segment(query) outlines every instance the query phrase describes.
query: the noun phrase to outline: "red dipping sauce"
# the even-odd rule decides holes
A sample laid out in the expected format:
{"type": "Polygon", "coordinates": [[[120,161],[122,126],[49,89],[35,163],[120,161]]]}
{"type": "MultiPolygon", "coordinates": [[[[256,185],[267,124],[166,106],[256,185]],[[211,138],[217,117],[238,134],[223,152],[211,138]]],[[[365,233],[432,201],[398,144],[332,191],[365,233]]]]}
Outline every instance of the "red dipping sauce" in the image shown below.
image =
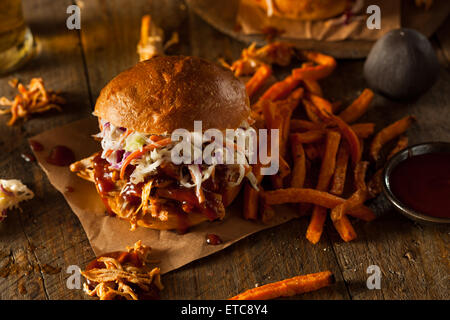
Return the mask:
{"type": "Polygon", "coordinates": [[[399,163],[392,171],[389,180],[392,192],[399,201],[409,208],[420,213],[434,217],[443,218],[450,218],[450,153],[433,153],[413,156],[399,163]]]}

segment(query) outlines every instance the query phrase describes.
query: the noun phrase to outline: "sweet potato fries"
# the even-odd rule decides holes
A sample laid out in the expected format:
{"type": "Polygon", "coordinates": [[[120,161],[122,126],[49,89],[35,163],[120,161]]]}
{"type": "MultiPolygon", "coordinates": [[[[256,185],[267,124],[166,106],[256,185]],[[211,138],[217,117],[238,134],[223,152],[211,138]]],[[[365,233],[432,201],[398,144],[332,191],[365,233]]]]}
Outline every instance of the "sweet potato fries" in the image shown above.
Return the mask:
{"type": "Polygon", "coordinates": [[[334,279],[333,274],[329,271],[325,271],[317,273],[299,276],[273,283],[268,284],[248,290],[229,299],[232,300],[264,300],[273,299],[281,297],[287,297],[313,291],[326,287],[334,283],[334,279]]]}
{"type": "MultiPolygon", "coordinates": [[[[379,160],[383,157],[381,151],[388,142],[400,136],[397,146],[392,149],[391,155],[407,146],[407,138],[402,135],[414,121],[414,116],[408,116],[375,133],[375,123],[354,123],[366,113],[375,95],[370,89],[366,89],[347,107],[340,111],[342,102],[329,102],[319,81],[332,73],[337,64],[334,58],[317,52],[307,51],[299,51],[287,43],[275,42],[258,49],[253,45],[243,51],[240,59],[231,64],[231,70],[238,76],[251,76],[246,86],[248,93],[253,101],[252,114],[257,116],[257,128],[279,129],[280,167],[279,173],[270,177],[271,186],[256,190],[246,187],[244,198],[244,218],[249,219],[260,219],[265,221],[277,213],[271,206],[286,203],[298,203],[299,217],[309,213],[311,218],[306,234],[307,239],[313,243],[319,242],[329,211],[331,220],[343,240],[348,242],[357,236],[348,215],[368,222],[376,218],[375,213],[363,203],[380,193],[380,182],[383,165],[379,160]],[[273,65],[287,67],[293,59],[301,60],[301,67],[292,69],[286,77],[275,82],[271,81],[273,65]],[[304,117],[293,118],[294,110],[302,106],[304,117]],[[362,160],[366,153],[371,157],[372,162],[362,160]],[[257,96],[264,86],[268,89],[257,96]],[[364,145],[368,146],[368,152],[364,153],[364,145]],[[364,143],[374,135],[374,140],[364,143]],[[313,168],[320,168],[318,173],[313,168]]],[[[259,165],[254,170],[260,184],[263,179],[259,174],[259,165]]]]}

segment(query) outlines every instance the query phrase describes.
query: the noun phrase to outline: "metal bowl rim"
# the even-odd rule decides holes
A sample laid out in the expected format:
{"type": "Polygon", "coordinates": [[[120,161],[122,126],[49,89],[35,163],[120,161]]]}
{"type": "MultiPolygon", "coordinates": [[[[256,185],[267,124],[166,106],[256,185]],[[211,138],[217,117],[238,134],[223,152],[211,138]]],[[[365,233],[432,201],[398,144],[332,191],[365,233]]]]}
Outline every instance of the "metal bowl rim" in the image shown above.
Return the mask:
{"type": "Polygon", "coordinates": [[[445,218],[433,217],[414,210],[408,207],[399,200],[393,193],[390,187],[389,177],[393,170],[397,165],[405,160],[404,156],[416,149],[420,147],[429,146],[430,150],[415,155],[424,154],[430,154],[440,146],[439,150],[447,150],[443,152],[447,152],[450,153],[450,142],[438,141],[434,142],[428,142],[416,144],[408,147],[400,151],[391,158],[386,165],[383,172],[383,182],[382,184],[384,193],[386,197],[394,206],[402,214],[417,221],[437,223],[450,223],[450,218],[445,218]]]}

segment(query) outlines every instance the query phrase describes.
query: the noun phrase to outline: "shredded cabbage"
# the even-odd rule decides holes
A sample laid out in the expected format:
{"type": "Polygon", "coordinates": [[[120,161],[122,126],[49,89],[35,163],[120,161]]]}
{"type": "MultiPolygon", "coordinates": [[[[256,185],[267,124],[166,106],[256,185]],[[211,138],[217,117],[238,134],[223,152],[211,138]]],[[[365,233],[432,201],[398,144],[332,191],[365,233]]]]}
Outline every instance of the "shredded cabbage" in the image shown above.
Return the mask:
{"type": "Polygon", "coordinates": [[[138,149],[142,148],[144,145],[148,143],[147,139],[144,135],[137,132],[134,132],[127,137],[125,141],[125,147],[124,149],[131,152],[138,149]]]}

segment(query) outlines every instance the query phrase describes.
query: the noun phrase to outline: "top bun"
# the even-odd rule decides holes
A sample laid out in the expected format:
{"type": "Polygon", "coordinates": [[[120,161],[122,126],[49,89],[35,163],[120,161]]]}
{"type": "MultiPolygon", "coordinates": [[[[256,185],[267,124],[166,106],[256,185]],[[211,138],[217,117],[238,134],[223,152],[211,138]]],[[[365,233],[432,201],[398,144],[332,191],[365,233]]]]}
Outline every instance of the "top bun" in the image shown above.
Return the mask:
{"type": "Polygon", "coordinates": [[[203,131],[212,128],[221,130],[237,128],[250,115],[249,101],[244,84],[229,70],[200,58],[179,56],[160,56],[137,64],[133,67],[119,74],[102,89],[96,103],[94,115],[115,125],[148,134],[168,134],[179,128],[183,128],[193,132],[195,120],[201,120],[203,131]]]}
{"type": "Polygon", "coordinates": [[[257,4],[262,7],[267,11],[268,9],[268,3],[272,5],[273,15],[298,20],[318,20],[330,18],[343,13],[347,6],[349,0],[252,0],[257,4]]]}

